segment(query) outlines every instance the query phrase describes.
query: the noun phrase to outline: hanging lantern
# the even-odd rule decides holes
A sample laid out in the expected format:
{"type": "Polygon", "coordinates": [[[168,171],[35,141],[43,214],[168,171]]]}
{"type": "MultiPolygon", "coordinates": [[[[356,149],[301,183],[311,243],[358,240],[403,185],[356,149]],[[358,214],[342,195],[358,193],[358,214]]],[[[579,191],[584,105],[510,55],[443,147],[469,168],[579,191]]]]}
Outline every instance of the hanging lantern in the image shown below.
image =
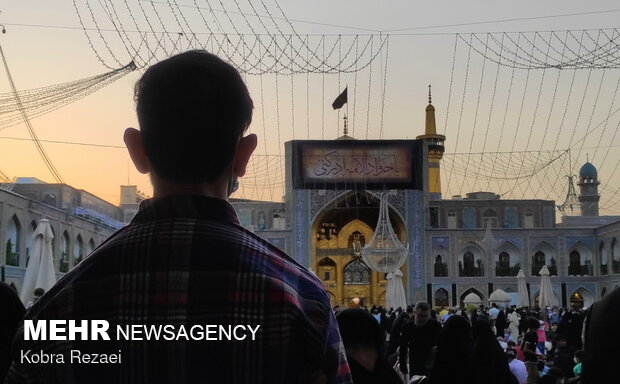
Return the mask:
{"type": "Polygon", "coordinates": [[[370,241],[362,248],[361,253],[363,261],[373,270],[384,273],[388,273],[393,272],[399,268],[405,263],[408,252],[408,248],[403,245],[396,236],[393,229],[389,218],[387,198],[386,194],[382,192],[380,200],[380,210],[377,225],[370,241]]]}
{"type": "Polygon", "coordinates": [[[494,236],[492,232],[490,227],[490,223],[486,222],[486,227],[485,234],[481,241],[479,241],[487,255],[492,255],[498,246],[499,242],[494,236]]]}

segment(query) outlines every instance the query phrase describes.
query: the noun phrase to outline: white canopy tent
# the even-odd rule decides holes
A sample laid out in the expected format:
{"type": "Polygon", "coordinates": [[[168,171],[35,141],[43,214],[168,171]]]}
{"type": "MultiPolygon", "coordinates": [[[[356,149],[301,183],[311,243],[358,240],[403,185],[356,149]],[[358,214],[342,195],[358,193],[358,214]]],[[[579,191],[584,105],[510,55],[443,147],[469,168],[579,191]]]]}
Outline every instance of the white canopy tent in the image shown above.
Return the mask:
{"type": "Polygon", "coordinates": [[[511,301],[510,297],[506,292],[501,289],[496,289],[489,297],[489,303],[495,303],[503,307],[507,306],[511,301]]]}
{"type": "Polygon", "coordinates": [[[36,288],[43,288],[46,292],[56,283],[56,277],[53,262],[52,240],[54,236],[48,219],[42,219],[33,234],[34,242],[33,251],[28,262],[20,294],[20,298],[25,305],[33,299],[33,293],[36,288]]]}
{"type": "Polygon", "coordinates": [[[530,300],[527,288],[525,277],[523,270],[520,270],[517,275],[518,287],[518,307],[522,308],[523,307],[530,307],[530,300]]]}
{"type": "Polygon", "coordinates": [[[541,280],[539,296],[539,306],[542,308],[548,307],[559,306],[559,302],[556,296],[553,291],[549,271],[546,265],[540,269],[541,280]]]}
{"type": "Polygon", "coordinates": [[[483,303],[482,299],[476,294],[472,292],[465,296],[465,297],[463,300],[464,304],[472,304],[479,305],[483,303]]]}

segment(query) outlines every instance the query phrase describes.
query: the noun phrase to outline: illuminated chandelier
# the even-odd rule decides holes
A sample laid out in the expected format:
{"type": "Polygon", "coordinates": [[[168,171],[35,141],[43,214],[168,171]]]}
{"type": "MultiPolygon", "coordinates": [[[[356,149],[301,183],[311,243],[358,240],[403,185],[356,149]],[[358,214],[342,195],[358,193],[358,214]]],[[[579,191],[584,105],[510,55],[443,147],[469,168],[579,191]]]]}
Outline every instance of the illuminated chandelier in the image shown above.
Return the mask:
{"type": "Polygon", "coordinates": [[[403,245],[396,236],[390,222],[388,210],[387,195],[383,192],[380,198],[380,210],[377,225],[370,241],[362,248],[361,253],[363,261],[373,270],[384,273],[394,272],[405,263],[408,252],[408,248],[403,245]]]}

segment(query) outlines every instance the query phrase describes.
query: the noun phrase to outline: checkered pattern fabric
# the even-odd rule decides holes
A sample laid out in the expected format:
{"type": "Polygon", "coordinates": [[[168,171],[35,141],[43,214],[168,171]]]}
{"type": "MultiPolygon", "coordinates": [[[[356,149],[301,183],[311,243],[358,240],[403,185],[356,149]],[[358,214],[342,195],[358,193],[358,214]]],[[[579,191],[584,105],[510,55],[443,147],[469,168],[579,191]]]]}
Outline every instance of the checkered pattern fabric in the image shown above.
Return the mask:
{"type": "Polygon", "coordinates": [[[110,321],[112,341],[23,341],[23,329],[19,330],[14,345],[14,361],[7,383],[38,382],[97,383],[297,383],[312,382],[351,383],[349,369],[335,318],[325,291],[317,278],[277,248],[240,226],[234,208],[224,200],[195,196],[174,196],[143,201],[133,221],[112,236],[52,288],[26,315],[26,319],[93,319],[110,321]],[[217,340],[133,341],[116,340],[116,326],[133,324],[190,326],[197,325],[261,325],[254,340],[217,340]],[[72,364],[69,360],[71,350],[79,350],[83,353],[120,353],[123,362],[115,364],[72,364]],[[19,353],[26,351],[63,354],[65,364],[38,364],[24,362],[19,353]]]}

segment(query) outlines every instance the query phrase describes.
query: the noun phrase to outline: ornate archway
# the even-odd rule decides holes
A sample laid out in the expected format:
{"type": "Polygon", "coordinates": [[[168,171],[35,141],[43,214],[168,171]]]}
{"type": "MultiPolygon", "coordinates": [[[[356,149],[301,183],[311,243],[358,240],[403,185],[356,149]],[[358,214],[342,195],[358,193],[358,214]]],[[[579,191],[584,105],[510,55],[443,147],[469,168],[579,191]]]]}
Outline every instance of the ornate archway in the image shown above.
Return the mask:
{"type": "MultiPolygon", "coordinates": [[[[363,306],[377,305],[385,305],[385,292],[387,287],[386,274],[368,270],[367,280],[360,281],[357,277],[366,276],[362,266],[366,267],[360,259],[359,248],[372,238],[373,231],[376,224],[379,212],[379,201],[375,196],[366,192],[353,191],[343,194],[325,205],[323,209],[318,212],[311,227],[312,231],[312,247],[310,251],[310,265],[314,271],[318,271],[324,287],[334,293],[336,305],[349,306],[353,298],[358,298],[363,306]],[[331,272],[329,281],[324,280],[326,267],[318,264],[327,258],[335,263],[335,271],[333,279],[331,272]]],[[[390,218],[396,234],[402,242],[406,239],[406,229],[401,217],[395,210],[390,208],[390,218]]],[[[400,270],[406,275],[406,263],[400,270]]],[[[407,277],[402,277],[405,282],[407,277]]]]}

